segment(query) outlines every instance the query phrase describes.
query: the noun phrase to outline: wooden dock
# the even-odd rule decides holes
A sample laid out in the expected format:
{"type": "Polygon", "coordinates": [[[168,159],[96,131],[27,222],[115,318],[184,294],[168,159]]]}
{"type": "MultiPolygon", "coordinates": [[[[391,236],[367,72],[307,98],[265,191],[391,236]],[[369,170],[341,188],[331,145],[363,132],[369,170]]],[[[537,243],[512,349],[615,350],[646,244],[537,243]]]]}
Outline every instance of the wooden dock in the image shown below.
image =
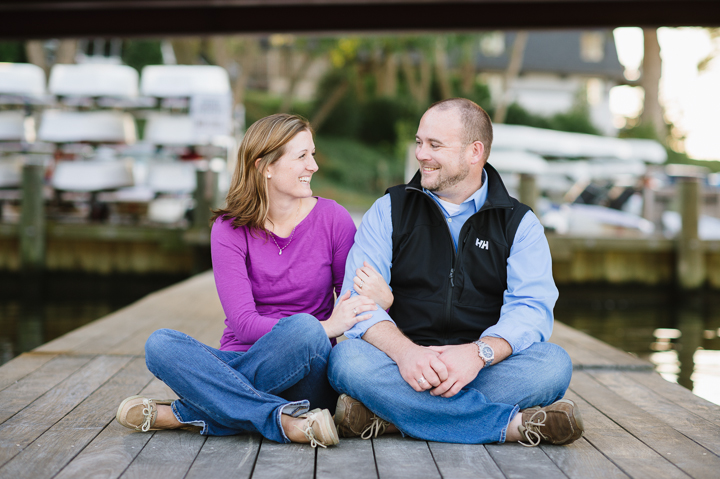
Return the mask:
{"type": "Polygon", "coordinates": [[[0,368],[0,478],[196,478],[223,477],[284,478],[506,478],[716,478],[720,469],[720,407],[697,397],[680,386],[664,381],[647,363],[561,324],[556,324],[553,341],[563,346],[573,358],[575,369],[568,397],[579,403],[587,427],[584,437],[570,446],[468,445],[433,443],[391,435],[368,441],[343,439],[338,447],[315,450],[306,445],[281,445],[252,434],[229,437],[207,437],[187,431],[132,432],[114,421],[117,404],[125,397],[139,393],[157,397],[173,396],[166,386],[152,376],[144,366],[143,344],[152,331],[165,327],[180,330],[216,347],[224,324],[211,273],[204,273],[146,298],[20,356],[0,368]]]}

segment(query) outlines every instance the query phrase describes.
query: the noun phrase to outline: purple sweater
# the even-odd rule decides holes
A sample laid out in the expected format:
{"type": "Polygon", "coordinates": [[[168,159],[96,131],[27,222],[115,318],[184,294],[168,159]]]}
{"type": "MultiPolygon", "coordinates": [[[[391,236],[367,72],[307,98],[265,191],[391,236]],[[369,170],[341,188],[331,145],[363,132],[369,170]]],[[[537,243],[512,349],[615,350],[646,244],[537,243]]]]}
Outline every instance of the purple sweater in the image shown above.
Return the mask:
{"type": "MultiPolygon", "coordinates": [[[[322,321],[330,317],[334,305],[333,290],[340,295],[346,258],[351,247],[356,229],[348,212],[334,201],[318,197],[318,202],[308,215],[297,226],[290,243],[279,256],[278,246],[261,232],[252,236],[247,226],[233,229],[230,220],[216,220],[211,233],[212,262],[217,291],[226,316],[226,327],[221,342],[220,350],[245,351],[276,324],[279,319],[299,313],[308,313],[322,321]]],[[[278,245],[283,248],[290,239],[275,236],[278,245]]]]}

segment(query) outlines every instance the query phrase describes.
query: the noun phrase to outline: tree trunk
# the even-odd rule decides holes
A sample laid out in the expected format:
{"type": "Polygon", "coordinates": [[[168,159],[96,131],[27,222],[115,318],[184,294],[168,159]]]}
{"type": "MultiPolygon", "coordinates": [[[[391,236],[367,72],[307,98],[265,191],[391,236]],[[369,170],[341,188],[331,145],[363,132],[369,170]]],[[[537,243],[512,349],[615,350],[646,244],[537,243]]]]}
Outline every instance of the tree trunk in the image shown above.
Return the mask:
{"type": "Polygon", "coordinates": [[[58,47],[56,54],[56,64],[71,64],[75,63],[75,59],[77,47],[77,40],[61,40],[58,47]]]}
{"type": "Polygon", "coordinates": [[[300,80],[304,77],[306,72],[311,65],[315,57],[304,51],[300,53],[300,62],[296,61],[296,57],[292,54],[294,52],[289,52],[288,71],[290,72],[289,85],[283,96],[283,101],[280,108],[281,113],[290,111],[296,88],[300,80]]]}
{"type": "Polygon", "coordinates": [[[343,80],[335,89],[331,95],[326,100],[312,119],[311,123],[313,130],[317,132],[325,121],[332,111],[343,98],[347,92],[350,85],[347,80],[343,80]]]}
{"type": "Polygon", "coordinates": [[[495,115],[493,119],[493,123],[504,123],[507,113],[507,109],[510,102],[510,93],[512,85],[517,78],[522,68],[525,48],[527,43],[528,31],[518,31],[514,42],[504,79],[504,86],[502,95],[497,105],[495,115]]]}
{"type": "Polygon", "coordinates": [[[644,106],[640,121],[645,124],[652,124],[659,140],[664,143],[667,135],[667,126],[664,119],[663,110],[659,100],[659,86],[661,77],[662,63],[660,52],[660,48],[657,35],[657,30],[650,28],[644,28],[644,56],[642,66],[642,74],[641,85],[645,91],[644,100],[644,106]]]}
{"type": "Polygon", "coordinates": [[[439,86],[442,99],[452,98],[452,89],[447,69],[448,65],[446,47],[446,42],[444,38],[438,37],[435,42],[434,57],[435,55],[435,68],[439,86]]]}
{"type": "Polygon", "coordinates": [[[393,52],[386,52],[383,69],[384,79],[383,84],[384,88],[380,94],[391,98],[397,96],[397,83],[398,67],[397,54],[393,52]]]}
{"type": "Polygon", "coordinates": [[[471,36],[471,39],[464,41],[462,45],[460,70],[461,80],[461,90],[462,94],[468,96],[473,92],[476,79],[475,51],[474,44],[475,38],[471,36]]]}
{"type": "Polygon", "coordinates": [[[48,67],[47,63],[44,49],[42,41],[34,40],[26,42],[26,54],[29,62],[38,66],[44,69],[47,75],[48,72],[48,67]]]}

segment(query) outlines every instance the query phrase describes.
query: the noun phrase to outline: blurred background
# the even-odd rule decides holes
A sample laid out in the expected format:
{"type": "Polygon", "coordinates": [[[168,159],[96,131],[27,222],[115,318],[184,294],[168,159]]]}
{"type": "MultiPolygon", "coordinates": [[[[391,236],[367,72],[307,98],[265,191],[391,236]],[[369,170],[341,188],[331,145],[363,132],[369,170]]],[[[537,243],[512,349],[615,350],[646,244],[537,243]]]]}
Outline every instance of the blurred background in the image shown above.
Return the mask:
{"type": "Polygon", "coordinates": [[[720,317],[716,292],[720,285],[720,151],[716,118],[720,103],[720,28],[622,28],[610,29],[505,30],[439,34],[292,35],[284,34],[150,38],[72,38],[0,42],[0,363],[168,285],[209,268],[209,209],[222,205],[235,164],[236,149],[248,124],[275,112],[295,112],[309,119],[315,130],[319,170],[312,182],[314,194],[337,200],[360,222],[363,213],[389,186],[405,182],[416,171],[414,136],[421,115],[432,102],[456,96],[472,99],[488,111],[496,128],[490,163],[499,170],[511,194],[530,205],[546,227],[554,261],[554,275],[561,292],[555,318],[654,363],[666,379],[679,382],[709,400],[720,403],[720,317]]]}

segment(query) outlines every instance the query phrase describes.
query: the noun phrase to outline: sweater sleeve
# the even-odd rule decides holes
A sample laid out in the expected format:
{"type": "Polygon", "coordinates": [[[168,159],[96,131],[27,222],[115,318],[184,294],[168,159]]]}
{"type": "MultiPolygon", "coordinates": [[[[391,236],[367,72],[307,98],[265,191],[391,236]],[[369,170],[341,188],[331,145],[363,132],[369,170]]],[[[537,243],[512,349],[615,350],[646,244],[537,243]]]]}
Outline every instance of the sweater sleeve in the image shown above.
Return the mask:
{"type": "Polygon", "coordinates": [[[211,253],[214,276],[219,298],[226,316],[226,324],[233,332],[237,340],[244,344],[252,344],[265,334],[280,320],[260,315],[257,311],[246,264],[247,246],[246,230],[243,228],[233,229],[231,220],[223,221],[219,218],[213,226],[211,233],[211,253]]]}
{"type": "Polygon", "coordinates": [[[333,216],[333,234],[332,238],[333,250],[332,271],[334,291],[339,298],[343,282],[346,262],[349,251],[353,245],[356,228],[352,218],[345,208],[339,205],[335,205],[335,210],[333,216]]]}

